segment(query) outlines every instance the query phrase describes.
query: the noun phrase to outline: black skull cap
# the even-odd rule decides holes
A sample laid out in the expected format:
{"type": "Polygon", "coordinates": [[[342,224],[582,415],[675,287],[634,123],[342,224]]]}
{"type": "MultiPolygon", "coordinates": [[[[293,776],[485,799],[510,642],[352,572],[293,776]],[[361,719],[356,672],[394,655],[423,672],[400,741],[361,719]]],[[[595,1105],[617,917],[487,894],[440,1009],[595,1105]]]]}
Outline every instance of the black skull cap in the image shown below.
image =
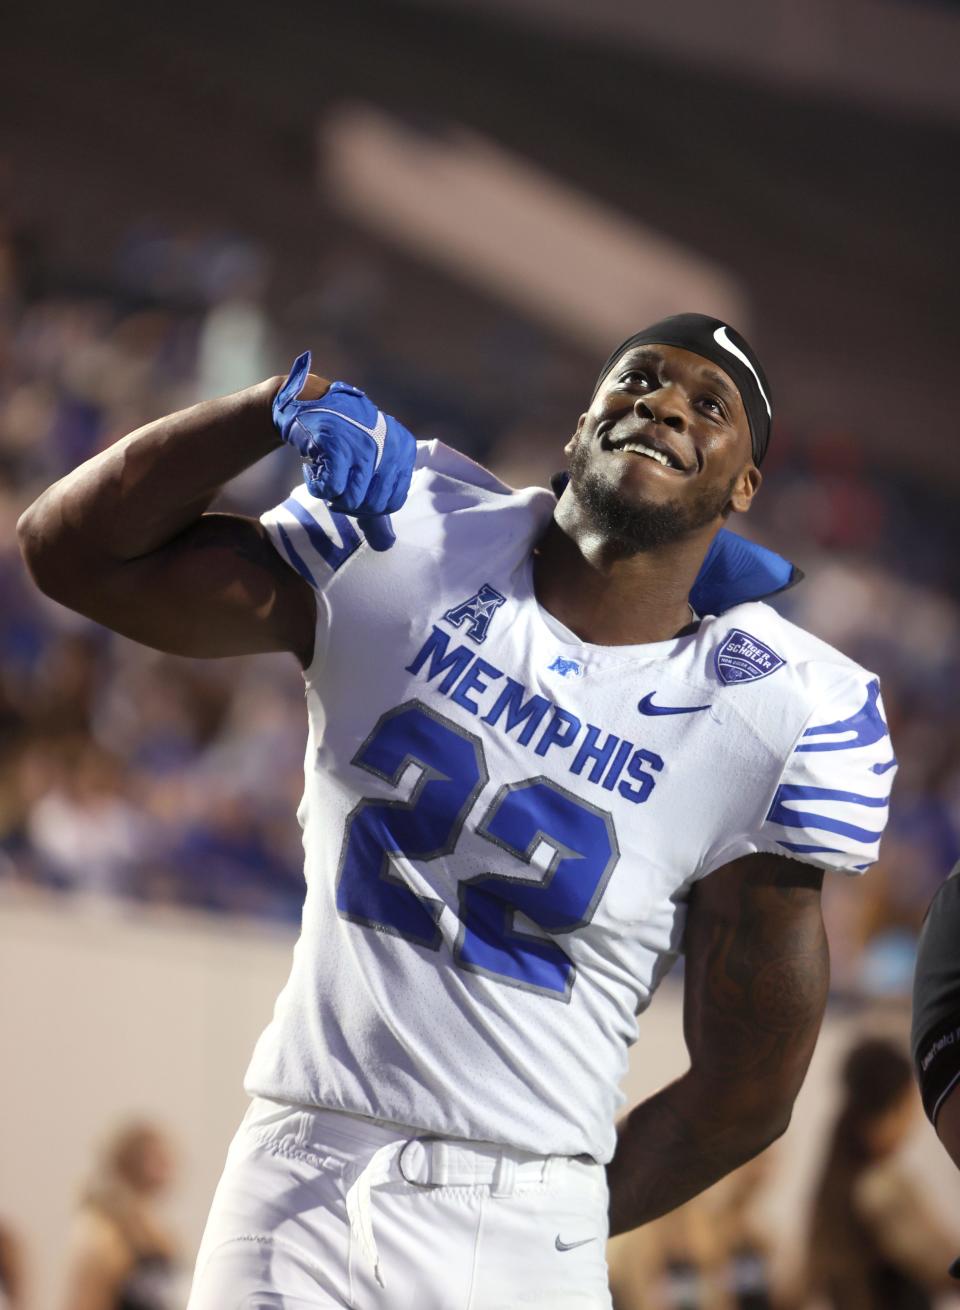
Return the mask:
{"type": "Polygon", "coordinates": [[[740,394],[749,425],[754,463],[759,467],[769,444],[772,419],[771,391],[761,364],[747,341],[733,328],[721,320],[697,313],[684,313],[665,318],[639,331],[627,339],[609,356],[598,377],[592,399],[612,367],[623,354],[634,347],[646,344],[675,346],[704,357],[720,367],[734,382],[740,394]]]}

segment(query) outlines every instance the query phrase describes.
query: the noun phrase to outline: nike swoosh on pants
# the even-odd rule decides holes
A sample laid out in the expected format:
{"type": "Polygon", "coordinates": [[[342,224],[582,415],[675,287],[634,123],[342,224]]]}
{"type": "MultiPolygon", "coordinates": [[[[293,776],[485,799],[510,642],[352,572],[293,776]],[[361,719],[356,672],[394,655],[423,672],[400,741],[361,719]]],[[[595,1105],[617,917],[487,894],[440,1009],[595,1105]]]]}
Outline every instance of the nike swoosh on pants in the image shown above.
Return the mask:
{"type": "Polygon", "coordinates": [[[567,1251],[591,1242],[595,1241],[596,1237],[590,1237],[569,1243],[563,1242],[558,1234],[555,1240],[555,1248],[559,1251],[567,1251]]]}

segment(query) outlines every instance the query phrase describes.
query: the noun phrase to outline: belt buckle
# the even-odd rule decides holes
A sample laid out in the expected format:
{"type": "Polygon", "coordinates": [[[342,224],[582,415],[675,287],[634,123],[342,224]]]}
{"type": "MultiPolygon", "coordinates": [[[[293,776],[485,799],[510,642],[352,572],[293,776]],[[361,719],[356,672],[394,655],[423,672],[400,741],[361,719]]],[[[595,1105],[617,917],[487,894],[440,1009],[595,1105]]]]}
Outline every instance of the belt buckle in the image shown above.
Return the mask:
{"type": "Polygon", "coordinates": [[[444,1183],[422,1182],[407,1176],[404,1169],[404,1157],[409,1147],[415,1144],[420,1144],[425,1147],[430,1143],[443,1140],[439,1135],[428,1135],[409,1139],[404,1144],[397,1158],[397,1164],[399,1172],[404,1181],[410,1185],[428,1189],[433,1189],[444,1186],[444,1183]]]}

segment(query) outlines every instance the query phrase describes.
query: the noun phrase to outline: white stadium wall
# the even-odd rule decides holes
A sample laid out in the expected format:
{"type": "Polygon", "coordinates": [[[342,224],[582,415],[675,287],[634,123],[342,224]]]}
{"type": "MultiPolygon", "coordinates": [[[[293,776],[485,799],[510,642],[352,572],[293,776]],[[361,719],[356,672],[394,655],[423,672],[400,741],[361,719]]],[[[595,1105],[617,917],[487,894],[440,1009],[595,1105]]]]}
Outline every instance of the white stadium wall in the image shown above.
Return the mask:
{"type": "MultiPolygon", "coordinates": [[[[28,1244],[32,1271],[31,1308],[56,1310],[62,1287],[63,1254],[72,1205],[89,1166],[96,1143],[122,1119],[146,1114],[169,1128],[176,1141],[183,1171],[168,1210],[188,1252],[193,1253],[228,1142],[246,1104],[240,1083],[250,1051],[288,971],[293,936],[285,930],[175,912],[143,912],[30,898],[0,900],[0,1049],[3,1053],[0,1125],[0,1215],[15,1225],[28,1244]]],[[[855,1026],[860,1031],[865,1019],[830,1015],[788,1135],[780,1145],[769,1215],[786,1242],[797,1233],[806,1189],[822,1145],[824,1124],[831,1114],[833,1069],[855,1026]]],[[[633,1100],[668,1081],[685,1067],[679,988],[667,982],[643,1021],[626,1087],[633,1100]]],[[[945,1215],[960,1216],[960,1181],[924,1121],[918,1123],[913,1160],[945,1215]]],[[[906,1016],[901,1009],[867,1017],[870,1028],[903,1033],[906,1016]]]]}

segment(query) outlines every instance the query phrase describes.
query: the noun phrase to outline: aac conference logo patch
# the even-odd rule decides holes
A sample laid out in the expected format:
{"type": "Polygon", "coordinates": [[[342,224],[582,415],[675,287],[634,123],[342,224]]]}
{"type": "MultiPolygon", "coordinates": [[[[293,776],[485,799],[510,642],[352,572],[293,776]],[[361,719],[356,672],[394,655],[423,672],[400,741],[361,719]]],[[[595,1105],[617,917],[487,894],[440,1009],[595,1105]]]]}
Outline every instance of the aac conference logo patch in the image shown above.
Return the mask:
{"type": "Polygon", "coordinates": [[[718,677],[725,684],[739,683],[761,679],[775,672],[786,662],[769,647],[740,629],[732,629],[715,653],[715,666],[718,677]]]}
{"type": "Polygon", "coordinates": [[[466,635],[477,644],[481,644],[486,640],[491,622],[497,609],[505,604],[506,598],[489,584],[484,583],[478,591],[464,601],[445,612],[443,618],[453,626],[459,629],[466,623],[466,635]]]}

